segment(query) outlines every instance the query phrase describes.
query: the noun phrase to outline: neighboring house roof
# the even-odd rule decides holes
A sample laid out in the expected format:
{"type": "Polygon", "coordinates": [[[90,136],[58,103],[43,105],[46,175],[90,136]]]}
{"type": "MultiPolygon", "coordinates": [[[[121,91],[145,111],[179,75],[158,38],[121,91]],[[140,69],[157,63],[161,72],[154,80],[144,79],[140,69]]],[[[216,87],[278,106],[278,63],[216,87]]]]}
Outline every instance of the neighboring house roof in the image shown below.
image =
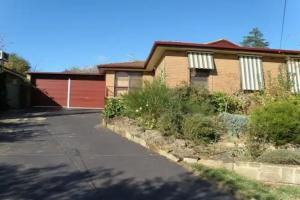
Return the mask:
{"type": "Polygon", "coordinates": [[[129,69],[127,68],[134,69],[143,69],[144,67],[145,62],[143,61],[134,61],[130,62],[126,62],[114,63],[102,64],[96,65],[100,68],[124,68],[129,69]]]}
{"type": "Polygon", "coordinates": [[[92,75],[90,76],[99,75],[104,75],[100,73],[99,72],[97,73],[93,73],[79,72],[28,72],[29,75],[92,75]]]}
{"type": "Polygon", "coordinates": [[[232,47],[234,48],[235,47],[240,47],[240,46],[232,42],[225,39],[219,39],[219,40],[207,43],[206,44],[211,46],[222,47],[230,47],[228,48],[232,47]]]}
{"type": "Polygon", "coordinates": [[[93,67],[87,67],[76,69],[66,70],[62,72],[65,73],[76,73],[80,74],[84,73],[89,74],[99,73],[99,70],[97,66],[93,67]]]}

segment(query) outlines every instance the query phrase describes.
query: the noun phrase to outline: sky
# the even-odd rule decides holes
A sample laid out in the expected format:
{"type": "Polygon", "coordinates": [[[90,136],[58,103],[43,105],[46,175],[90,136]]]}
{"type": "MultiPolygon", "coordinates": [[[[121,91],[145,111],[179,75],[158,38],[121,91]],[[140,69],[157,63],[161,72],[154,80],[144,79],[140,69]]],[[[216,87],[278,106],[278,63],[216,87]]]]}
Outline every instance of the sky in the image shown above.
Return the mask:
{"type": "MultiPolygon", "coordinates": [[[[97,64],[138,60],[146,60],[154,41],[159,40],[204,43],[224,38],[236,43],[241,42],[243,38],[253,27],[257,27],[263,32],[264,36],[270,43],[270,48],[279,48],[284,0],[105,0],[0,0],[0,37],[4,40],[6,52],[16,53],[29,61],[33,71],[62,71],[68,68],[77,66],[82,67],[93,66],[97,64]]],[[[287,0],[286,14],[282,46],[283,49],[300,49],[300,0],[287,0]]]]}

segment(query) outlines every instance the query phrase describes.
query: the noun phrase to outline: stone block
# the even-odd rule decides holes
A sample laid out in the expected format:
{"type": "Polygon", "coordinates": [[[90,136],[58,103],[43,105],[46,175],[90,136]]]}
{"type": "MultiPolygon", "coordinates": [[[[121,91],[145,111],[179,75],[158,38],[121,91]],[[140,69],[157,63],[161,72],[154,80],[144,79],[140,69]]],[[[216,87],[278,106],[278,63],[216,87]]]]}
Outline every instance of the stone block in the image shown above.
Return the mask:
{"type": "Polygon", "coordinates": [[[294,179],[294,183],[300,185],[300,169],[298,168],[299,169],[295,169],[294,179]]]}
{"type": "Polygon", "coordinates": [[[224,162],[223,165],[225,169],[232,171],[234,167],[234,164],[231,162],[224,162]]]}
{"type": "Polygon", "coordinates": [[[258,180],[259,178],[259,170],[256,168],[251,167],[247,166],[243,166],[234,164],[233,169],[234,171],[240,175],[247,177],[251,179],[258,180]]]}
{"type": "Polygon", "coordinates": [[[273,165],[268,165],[262,164],[261,168],[259,169],[261,170],[260,177],[259,179],[263,181],[270,182],[280,182],[282,179],[281,167],[273,165]]]}
{"type": "Polygon", "coordinates": [[[294,182],[293,177],[294,179],[294,169],[289,167],[282,167],[282,182],[285,183],[292,183],[294,182]]]}
{"type": "Polygon", "coordinates": [[[255,162],[250,162],[247,164],[251,167],[260,168],[261,167],[261,163],[255,162]]]}
{"type": "Polygon", "coordinates": [[[224,166],[224,165],[223,161],[215,160],[203,160],[201,159],[196,162],[198,163],[209,167],[218,168],[223,168],[224,166]]]}
{"type": "Polygon", "coordinates": [[[173,162],[177,162],[181,161],[181,159],[175,156],[174,155],[163,150],[158,150],[158,153],[163,156],[169,159],[170,160],[175,161],[173,162]]]}
{"type": "Polygon", "coordinates": [[[198,158],[195,158],[185,157],[184,156],[183,161],[190,164],[196,164],[198,160],[198,158]]]}

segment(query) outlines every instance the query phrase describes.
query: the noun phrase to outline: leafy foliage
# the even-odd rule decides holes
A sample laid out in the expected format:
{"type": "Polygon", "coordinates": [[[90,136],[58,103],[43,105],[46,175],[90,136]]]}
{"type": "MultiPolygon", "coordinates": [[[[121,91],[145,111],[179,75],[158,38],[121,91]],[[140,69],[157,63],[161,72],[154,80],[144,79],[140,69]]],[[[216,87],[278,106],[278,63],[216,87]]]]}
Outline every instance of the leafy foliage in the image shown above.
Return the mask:
{"type": "Polygon", "coordinates": [[[250,128],[249,133],[253,140],[257,139],[272,143],[277,146],[283,145],[289,143],[300,144],[300,107],[292,101],[278,101],[276,102],[271,102],[264,106],[258,108],[251,114],[250,121],[250,128]]]}
{"type": "Polygon", "coordinates": [[[21,57],[16,54],[10,54],[9,59],[7,63],[5,63],[5,67],[6,67],[22,74],[26,74],[30,69],[30,65],[28,61],[21,57]]]}
{"type": "Polygon", "coordinates": [[[262,162],[270,163],[275,164],[287,164],[296,165],[300,165],[300,153],[298,152],[288,150],[284,149],[280,149],[278,150],[268,151],[263,153],[262,155],[257,158],[257,161],[262,162]]]}
{"type": "Polygon", "coordinates": [[[106,105],[104,110],[103,113],[104,118],[107,119],[114,118],[114,117],[122,115],[124,111],[124,105],[121,99],[115,98],[110,98],[106,100],[106,105]]]}
{"type": "Polygon", "coordinates": [[[206,143],[210,143],[215,142],[219,139],[220,133],[219,127],[215,120],[211,117],[207,117],[201,114],[193,114],[195,115],[187,116],[185,117],[183,123],[182,127],[182,131],[184,135],[184,137],[195,141],[198,142],[198,141],[206,143]]]}
{"type": "Polygon", "coordinates": [[[222,123],[224,127],[229,134],[233,136],[239,136],[246,131],[246,128],[248,123],[248,119],[246,116],[242,115],[232,114],[226,113],[222,113],[219,115],[219,119],[222,123]]]}
{"type": "Polygon", "coordinates": [[[214,92],[211,96],[211,101],[215,108],[218,113],[224,112],[233,113],[239,113],[243,108],[243,103],[235,96],[220,92],[214,92]]]}
{"type": "Polygon", "coordinates": [[[175,135],[177,136],[181,135],[182,129],[182,124],[184,117],[183,113],[178,111],[170,110],[170,111],[163,113],[159,119],[158,128],[163,134],[167,136],[171,135],[175,135]]]}
{"type": "Polygon", "coordinates": [[[169,106],[170,102],[170,91],[162,82],[155,79],[153,83],[145,83],[145,87],[140,90],[135,91],[123,96],[125,107],[125,115],[131,118],[137,119],[140,123],[148,128],[152,128],[156,127],[158,120],[162,113],[166,111],[169,106]]]}
{"type": "Polygon", "coordinates": [[[241,43],[242,46],[246,47],[250,47],[265,48],[269,46],[269,42],[266,41],[263,37],[263,33],[256,27],[250,31],[248,36],[245,36],[242,42],[241,43]]]}
{"type": "Polygon", "coordinates": [[[211,102],[210,94],[208,90],[204,88],[200,87],[196,87],[186,85],[179,87],[175,88],[171,91],[171,95],[173,100],[173,102],[180,102],[182,110],[185,114],[190,113],[205,113],[206,115],[210,115],[214,114],[215,110],[215,107],[211,102]]]}

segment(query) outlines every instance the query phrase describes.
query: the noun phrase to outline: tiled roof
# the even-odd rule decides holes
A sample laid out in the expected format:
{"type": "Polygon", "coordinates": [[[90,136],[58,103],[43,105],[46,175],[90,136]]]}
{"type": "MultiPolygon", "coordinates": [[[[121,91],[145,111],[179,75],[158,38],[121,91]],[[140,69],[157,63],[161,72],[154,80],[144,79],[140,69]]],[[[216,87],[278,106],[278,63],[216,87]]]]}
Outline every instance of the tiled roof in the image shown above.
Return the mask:
{"type": "Polygon", "coordinates": [[[133,61],[131,62],[124,62],[116,63],[102,64],[96,65],[100,68],[128,68],[139,69],[143,69],[144,67],[144,61],[133,61]]]}

